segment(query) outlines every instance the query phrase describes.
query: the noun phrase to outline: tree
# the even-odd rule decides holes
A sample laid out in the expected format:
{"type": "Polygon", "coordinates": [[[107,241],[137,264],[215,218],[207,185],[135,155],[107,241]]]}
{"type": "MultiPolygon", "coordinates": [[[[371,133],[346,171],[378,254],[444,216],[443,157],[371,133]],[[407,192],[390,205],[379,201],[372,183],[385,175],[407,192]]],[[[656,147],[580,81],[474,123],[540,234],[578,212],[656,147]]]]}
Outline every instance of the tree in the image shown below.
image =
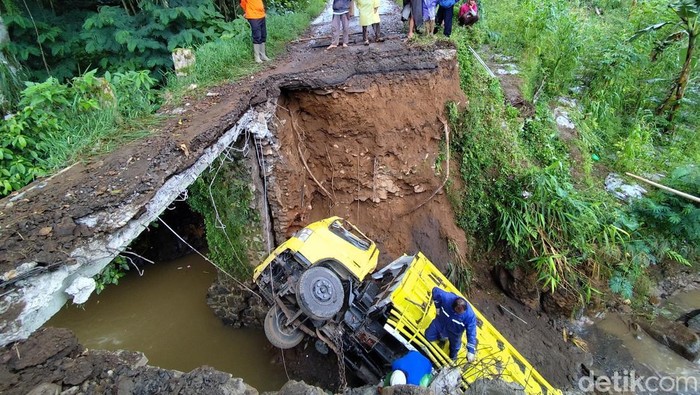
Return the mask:
{"type": "Polygon", "coordinates": [[[630,40],[635,39],[646,33],[658,30],[668,25],[673,25],[674,31],[663,40],[659,42],[652,52],[652,60],[656,59],[657,55],[676,42],[683,40],[687,37],[687,42],[685,58],[680,73],[674,81],[666,98],[656,109],[656,115],[666,115],[669,125],[665,130],[670,130],[685,93],[692,71],[692,62],[695,48],[697,44],[697,38],[700,33],[700,0],[675,0],[669,5],[680,21],[666,21],[652,25],[635,33],[630,40]]]}
{"type": "Polygon", "coordinates": [[[10,42],[9,35],[1,15],[0,16],[0,119],[5,113],[10,112],[13,104],[16,100],[21,89],[22,81],[20,77],[18,65],[14,57],[6,50],[10,42]]]}

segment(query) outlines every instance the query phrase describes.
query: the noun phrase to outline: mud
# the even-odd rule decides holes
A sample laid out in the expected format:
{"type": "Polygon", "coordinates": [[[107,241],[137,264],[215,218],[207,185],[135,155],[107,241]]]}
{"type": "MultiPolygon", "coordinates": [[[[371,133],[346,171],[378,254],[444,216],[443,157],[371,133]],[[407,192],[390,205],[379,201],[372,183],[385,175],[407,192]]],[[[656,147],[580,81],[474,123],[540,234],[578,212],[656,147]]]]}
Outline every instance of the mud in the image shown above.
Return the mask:
{"type": "Polygon", "coordinates": [[[466,243],[464,233],[454,224],[454,213],[443,190],[429,198],[442,185],[446,165],[438,163],[438,156],[443,155],[446,138],[445,103],[450,101],[464,103],[466,99],[459,89],[456,62],[446,62],[434,73],[411,72],[387,73],[380,76],[360,76],[351,79],[340,89],[330,89],[322,91],[284,92],[280,98],[276,118],[278,151],[266,159],[272,170],[268,181],[270,198],[277,240],[284,240],[308,223],[334,215],[349,219],[379,245],[381,263],[387,263],[405,253],[425,252],[435,263],[444,265],[449,261],[448,240],[464,250],[466,243]]]}

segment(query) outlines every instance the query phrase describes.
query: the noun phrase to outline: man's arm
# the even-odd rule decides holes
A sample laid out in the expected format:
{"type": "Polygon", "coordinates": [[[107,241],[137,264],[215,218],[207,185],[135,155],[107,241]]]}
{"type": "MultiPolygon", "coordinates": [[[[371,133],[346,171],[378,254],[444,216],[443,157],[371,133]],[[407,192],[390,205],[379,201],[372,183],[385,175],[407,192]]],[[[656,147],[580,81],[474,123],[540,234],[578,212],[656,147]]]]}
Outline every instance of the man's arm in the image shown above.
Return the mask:
{"type": "Polygon", "coordinates": [[[434,302],[437,309],[440,309],[444,304],[445,297],[447,293],[438,287],[434,287],[432,290],[432,298],[434,302]]]}
{"type": "Polygon", "coordinates": [[[467,349],[470,354],[475,354],[475,351],[477,343],[477,339],[476,335],[477,329],[477,321],[476,316],[471,308],[469,308],[469,314],[466,315],[463,321],[466,329],[467,337],[467,349]]]}

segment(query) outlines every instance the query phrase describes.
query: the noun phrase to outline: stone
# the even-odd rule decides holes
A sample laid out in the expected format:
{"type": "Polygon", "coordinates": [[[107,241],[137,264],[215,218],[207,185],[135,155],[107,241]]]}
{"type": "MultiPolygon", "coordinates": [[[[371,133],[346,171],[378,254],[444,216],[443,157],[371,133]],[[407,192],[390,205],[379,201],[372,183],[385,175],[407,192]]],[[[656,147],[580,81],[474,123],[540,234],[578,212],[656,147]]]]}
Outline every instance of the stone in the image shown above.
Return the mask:
{"type": "Polygon", "coordinates": [[[693,331],[697,333],[700,333],[700,314],[696,315],[687,321],[688,328],[693,331]]]}
{"type": "Polygon", "coordinates": [[[134,381],[130,378],[126,377],[122,377],[117,383],[117,392],[116,390],[117,395],[132,395],[135,387],[134,381]]]}
{"type": "Polygon", "coordinates": [[[433,395],[436,393],[431,390],[427,388],[423,387],[419,387],[414,385],[395,385],[393,386],[385,387],[381,389],[381,395],[433,395]]]}
{"type": "Polygon", "coordinates": [[[196,60],[195,55],[192,49],[184,48],[176,48],[172,54],[173,61],[177,76],[184,76],[188,75],[189,69],[194,65],[196,60]]]}
{"type": "Polygon", "coordinates": [[[323,389],[306,384],[304,381],[297,381],[291,380],[286,383],[280,390],[276,395],[327,395],[323,389]]]}
{"type": "Polygon", "coordinates": [[[645,320],[641,320],[637,322],[652,338],[665,345],[680,355],[692,362],[696,362],[700,360],[700,337],[693,331],[687,327],[682,322],[672,321],[659,315],[654,321],[645,320]]]}
{"type": "Polygon", "coordinates": [[[503,266],[497,266],[494,270],[496,279],[503,290],[511,297],[519,301],[530,308],[537,311],[540,310],[540,293],[537,284],[537,276],[536,272],[528,273],[523,269],[517,266],[512,272],[503,266]]]}
{"type": "Polygon", "coordinates": [[[89,298],[92,293],[96,288],[96,283],[93,278],[83,277],[79,277],[74,280],[70,286],[66,288],[65,292],[73,297],[73,304],[82,304],[86,302],[89,298]]]}
{"type": "Polygon", "coordinates": [[[73,362],[69,364],[66,368],[66,372],[65,376],[63,380],[64,384],[72,386],[81,384],[92,376],[93,372],[93,366],[87,358],[78,358],[73,362]]]}
{"type": "Polygon", "coordinates": [[[221,388],[224,392],[224,394],[235,395],[258,395],[258,391],[254,388],[247,384],[240,378],[230,378],[227,382],[222,385],[221,388]]]}
{"type": "Polygon", "coordinates": [[[76,337],[70,330],[62,328],[46,328],[37,331],[25,341],[15,345],[17,352],[13,353],[9,365],[15,372],[26,368],[44,363],[52,358],[61,358],[79,350],[79,345],[76,337]]]}
{"type": "Polygon", "coordinates": [[[577,295],[572,292],[564,290],[561,286],[555,290],[555,293],[547,292],[543,293],[541,302],[542,308],[548,314],[564,316],[569,317],[573,317],[575,312],[580,311],[580,301],[577,295]]]}
{"type": "Polygon", "coordinates": [[[42,383],[31,390],[26,395],[56,395],[61,393],[61,386],[53,383],[42,383]]]}

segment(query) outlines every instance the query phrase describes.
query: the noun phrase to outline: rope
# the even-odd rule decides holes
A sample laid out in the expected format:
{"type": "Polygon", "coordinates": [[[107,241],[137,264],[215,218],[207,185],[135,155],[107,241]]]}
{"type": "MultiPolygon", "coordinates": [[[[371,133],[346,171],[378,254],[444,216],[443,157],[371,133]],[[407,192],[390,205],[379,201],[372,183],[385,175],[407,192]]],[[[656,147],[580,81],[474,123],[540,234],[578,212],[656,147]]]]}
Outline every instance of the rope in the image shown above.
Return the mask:
{"type": "Polygon", "coordinates": [[[181,241],[187,245],[187,246],[204,259],[239,285],[242,288],[257,296],[262,302],[262,297],[256,292],[251,289],[242,282],[233,276],[228,273],[215,263],[192,246],[185,240],[160,217],[157,219],[166,227],[181,241]]]}

